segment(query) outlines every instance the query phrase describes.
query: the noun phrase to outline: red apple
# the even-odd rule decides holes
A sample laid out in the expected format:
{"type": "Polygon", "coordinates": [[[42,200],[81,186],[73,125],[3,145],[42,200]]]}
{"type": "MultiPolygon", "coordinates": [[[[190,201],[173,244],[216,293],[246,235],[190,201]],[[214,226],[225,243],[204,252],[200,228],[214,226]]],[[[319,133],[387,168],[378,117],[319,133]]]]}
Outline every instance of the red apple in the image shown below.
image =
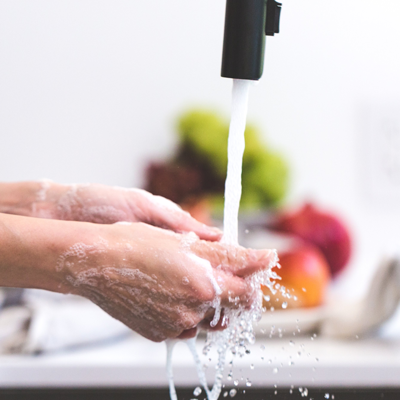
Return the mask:
{"type": "MultiPolygon", "coordinates": [[[[279,254],[281,269],[275,271],[282,279],[275,282],[286,288],[286,292],[290,294],[290,299],[279,293],[275,296],[269,293],[272,300],[266,306],[273,306],[277,308],[276,304],[287,303],[289,308],[306,307],[313,307],[321,305],[323,303],[328,285],[330,281],[330,270],[327,262],[323,254],[316,248],[312,246],[302,246],[279,254]]],[[[268,295],[266,287],[263,292],[268,295]]]]}
{"type": "Polygon", "coordinates": [[[350,259],[352,246],[351,239],[349,231],[341,219],[337,216],[327,212],[321,211],[311,204],[307,202],[300,210],[290,213],[283,213],[272,223],[268,227],[273,230],[280,232],[290,233],[299,237],[317,246],[324,255],[329,264],[332,276],[337,275],[346,265],[350,259]]]}

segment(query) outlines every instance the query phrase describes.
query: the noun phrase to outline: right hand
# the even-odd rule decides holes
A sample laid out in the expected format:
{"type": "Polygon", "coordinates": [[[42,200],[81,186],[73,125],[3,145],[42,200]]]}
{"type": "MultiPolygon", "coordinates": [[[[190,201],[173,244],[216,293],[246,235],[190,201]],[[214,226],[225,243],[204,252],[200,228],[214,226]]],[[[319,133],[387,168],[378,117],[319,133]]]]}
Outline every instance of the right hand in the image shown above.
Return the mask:
{"type": "Polygon", "coordinates": [[[117,224],[113,225],[98,225],[100,236],[91,241],[73,245],[60,257],[57,266],[59,273],[62,277],[65,291],[83,296],[91,300],[112,316],[143,336],[154,341],[162,341],[169,338],[186,337],[194,336],[198,325],[207,324],[214,313],[218,287],[221,291],[220,298],[222,308],[248,307],[253,299],[254,291],[245,278],[253,273],[268,267],[274,256],[272,251],[249,250],[241,247],[232,247],[219,243],[202,241],[192,234],[179,234],[140,223],[134,223],[130,225],[117,224]]]}

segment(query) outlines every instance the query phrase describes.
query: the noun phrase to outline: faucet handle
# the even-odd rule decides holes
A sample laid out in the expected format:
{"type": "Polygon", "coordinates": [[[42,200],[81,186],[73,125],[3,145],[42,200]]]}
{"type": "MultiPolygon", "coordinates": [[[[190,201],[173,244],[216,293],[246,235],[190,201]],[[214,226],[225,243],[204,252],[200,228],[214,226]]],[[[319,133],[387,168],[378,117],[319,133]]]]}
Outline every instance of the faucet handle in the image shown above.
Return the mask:
{"type": "Polygon", "coordinates": [[[279,33],[280,21],[280,19],[282,4],[278,2],[275,0],[267,0],[267,10],[265,30],[265,34],[269,36],[274,36],[275,33],[279,33]]]}

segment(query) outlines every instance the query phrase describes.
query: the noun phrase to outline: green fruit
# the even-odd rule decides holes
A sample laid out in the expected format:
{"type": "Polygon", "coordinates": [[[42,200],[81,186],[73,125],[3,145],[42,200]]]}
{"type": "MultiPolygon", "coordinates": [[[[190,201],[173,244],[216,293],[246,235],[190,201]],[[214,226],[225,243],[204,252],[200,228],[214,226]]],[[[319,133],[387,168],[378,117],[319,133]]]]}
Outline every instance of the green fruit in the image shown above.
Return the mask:
{"type": "Polygon", "coordinates": [[[221,176],[226,175],[227,161],[227,143],[229,132],[229,128],[226,123],[213,113],[201,111],[193,111],[184,115],[179,121],[178,130],[179,134],[184,145],[189,147],[201,156],[205,157],[215,169],[216,173],[221,176]]]}
{"type": "MultiPolygon", "coordinates": [[[[289,171],[286,163],[280,155],[264,150],[262,153],[257,155],[252,161],[252,165],[243,170],[243,194],[248,191],[257,193],[261,206],[268,207],[273,207],[278,205],[283,201],[288,189],[288,179],[289,171]]],[[[243,200],[243,206],[246,198],[244,195],[243,200]]]]}
{"type": "MultiPolygon", "coordinates": [[[[248,209],[273,207],[281,203],[287,192],[289,171],[286,161],[278,154],[267,149],[261,140],[259,131],[253,126],[248,125],[245,134],[246,146],[243,159],[243,188],[241,205],[248,209]]],[[[229,131],[229,124],[212,111],[195,110],[186,113],[180,119],[178,125],[178,131],[181,141],[182,148],[189,148],[196,156],[209,163],[214,174],[221,178],[225,178],[227,169],[227,147],[229,131]]],[[[221,204],[220,196],[217,203],[221,204]]]]}

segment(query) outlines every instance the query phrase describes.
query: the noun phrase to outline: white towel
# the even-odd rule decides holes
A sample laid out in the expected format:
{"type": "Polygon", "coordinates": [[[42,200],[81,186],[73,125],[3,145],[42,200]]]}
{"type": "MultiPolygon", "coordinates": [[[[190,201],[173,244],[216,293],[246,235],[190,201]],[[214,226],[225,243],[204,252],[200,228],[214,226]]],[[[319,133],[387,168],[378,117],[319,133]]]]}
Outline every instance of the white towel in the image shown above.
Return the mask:
{"type": "Polygon", "coordinates": [[[400,301],[400,259],[396,258],[384,260],[376,271],[367,294],[364,299],[357,302],[342,302],[330,303],[326,309],[326,314],[321,322],[320,331],[322,335],[333,337],[347,337],[351,338],[369,333],[375,330],[392,317],[398,308],[400,301]]]}
{"type": "Polygon", "coordinates": [[[111,317],[98,307],[86,299],[74,296],[61,296],[40,291],[27,291],[25,298],[25,305],[8,307],[0,311],[0,352],[9,352],[36,353],[60,350],[74,347],[94,344],[123,337],[133,332],[125,326],[111,317]]]}

